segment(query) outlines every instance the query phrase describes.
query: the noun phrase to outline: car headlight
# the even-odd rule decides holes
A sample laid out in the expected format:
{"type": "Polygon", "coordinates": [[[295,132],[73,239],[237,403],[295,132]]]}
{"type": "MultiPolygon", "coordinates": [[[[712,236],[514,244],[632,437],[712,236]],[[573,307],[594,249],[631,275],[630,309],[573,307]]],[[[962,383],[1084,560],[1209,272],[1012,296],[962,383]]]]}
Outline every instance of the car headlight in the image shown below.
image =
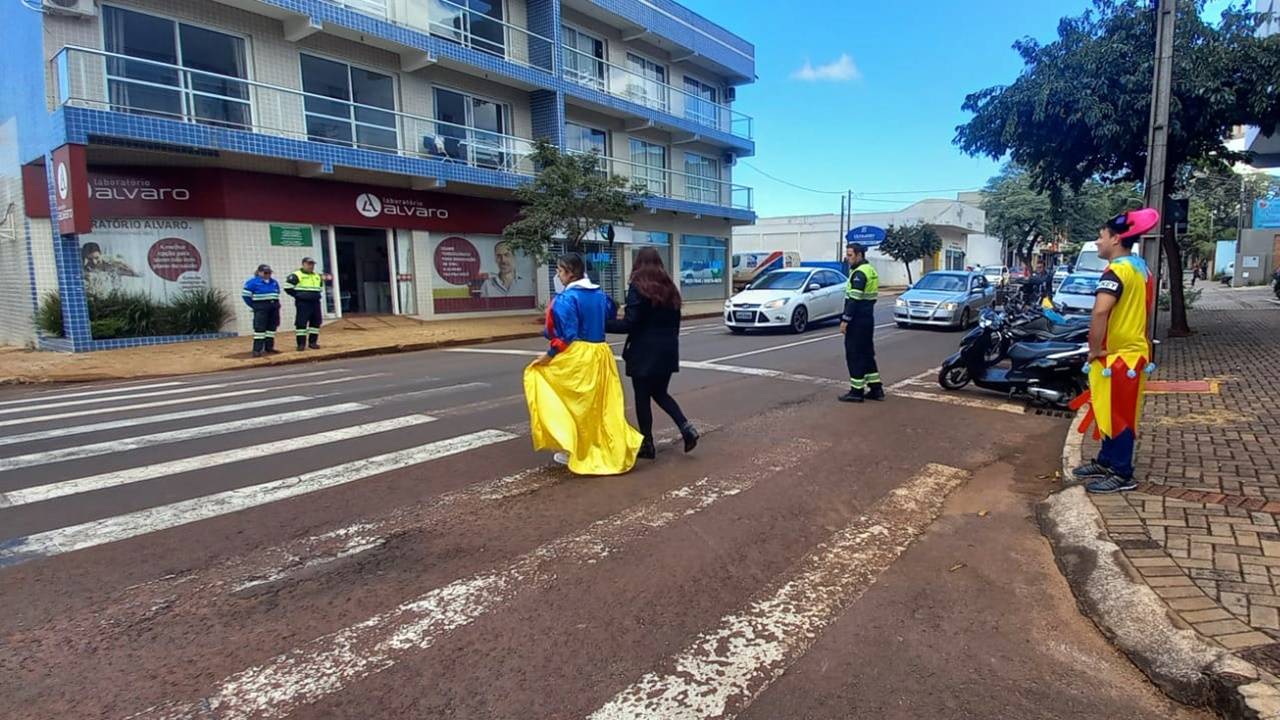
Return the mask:
{"type": "Polygon", "coordinates": [[[902,308],[908,307],[908,302],[900,298],[895,301],[895,307],[902,308]]]}
{"type": "Polygon", "coordinates": [[[787,304],[788,300],[787,298],[780,298],[765,303],[761,306],[764,310],[774,310],[782,308],[787,304]]]}
{"type": "Polygon", "coordinates": [[[732,299],[729,299],[725,301],[724,306],[724,310],[728,310],[732,308],[732,299]]]}
{"type": "Polygon", "coordinates": [[[958,306],[958,304],[954,302],[947,302],[942,304],[942,309],[948,312],[952,312],[956,310],[958,306]]]}

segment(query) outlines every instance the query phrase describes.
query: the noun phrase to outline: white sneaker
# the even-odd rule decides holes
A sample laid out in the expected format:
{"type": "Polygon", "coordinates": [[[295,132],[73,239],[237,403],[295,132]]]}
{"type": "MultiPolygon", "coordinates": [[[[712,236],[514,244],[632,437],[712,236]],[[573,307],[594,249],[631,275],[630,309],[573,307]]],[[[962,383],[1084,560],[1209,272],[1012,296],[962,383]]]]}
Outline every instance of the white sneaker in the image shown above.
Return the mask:
{"type": "Polygon", "coordinates": [[[569,464],[569,457],[568,453],[564,452],[558,452],[554,454],[553,459],[557,463],[566,466],[569,464]]]}

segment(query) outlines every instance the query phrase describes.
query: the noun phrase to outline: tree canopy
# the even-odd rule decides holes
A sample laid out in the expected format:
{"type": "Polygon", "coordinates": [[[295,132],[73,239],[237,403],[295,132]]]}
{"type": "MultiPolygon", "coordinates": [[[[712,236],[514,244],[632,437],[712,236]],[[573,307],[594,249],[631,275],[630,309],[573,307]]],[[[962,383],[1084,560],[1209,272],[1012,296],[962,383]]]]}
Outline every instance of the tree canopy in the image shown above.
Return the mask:
{"type": "MultiPolygon", "coordinates": [[[[1154,61],[1155,14],[1148,0],[1095,0],[1093,7],[1080,16],[1061,19],[1056,40],[1044,45],[1029,37],[1014,44],[1026,67],[1011,84],[987,88],[968,96],[962,107],[974,117],[958,128],[955,143],[968,154],[1010,159],[1026,170],[1035,188],[1049,193],[1062,186],[1079,190],[1087,181],[1138,182],[1145,173],[1154,61]]],[[[1280,36],[1260,37],[1255,33],[1263,16],[1234,7],[1225,10],[1217,24],[1204,19],[1205,0],[1180,1],[1175,29],[1167,188],[1190,163],[1231,163],[1248,159],[1226,145],[1233,127],[1255,125],[1265,133],[1274,133],[1280,120],[1280,36]]],[[[1166,231],[1164,241],[1174,299],[1181,291],[1181,264],[1173,237],[1166,231]]],[[[1174,302],[1174,332],[1187,331],[1182,302],[1174,302]]]]}
{"type": "Polygon", "coordinates": [[[643,185],[603,171],[600,157],[596,154],[565,154],[551,143],[541,140],[536,143],[531,159],[539,172],[532,180],[513,191],[516,199],[524,204],[517,220],[505,228],[504,235],[515,251],[522,252],[542,263],[550,252],[550,245],[559,238],[570,249],[578,250],[590,234],[597,232],[602,226],[626,222],[640,207],[639,199],[647,193],[643,185]]]}
{"type": "Polygon", "coordinates": [[[916,223],[910,225],[892,226],[887,229],[885,239],[878,247],[881,252],[903,263],[906,268],[909,284],[912,280],[910,263],[934,255],[941,249],[942,239],[933,228],[923,223],[916,223]]]}

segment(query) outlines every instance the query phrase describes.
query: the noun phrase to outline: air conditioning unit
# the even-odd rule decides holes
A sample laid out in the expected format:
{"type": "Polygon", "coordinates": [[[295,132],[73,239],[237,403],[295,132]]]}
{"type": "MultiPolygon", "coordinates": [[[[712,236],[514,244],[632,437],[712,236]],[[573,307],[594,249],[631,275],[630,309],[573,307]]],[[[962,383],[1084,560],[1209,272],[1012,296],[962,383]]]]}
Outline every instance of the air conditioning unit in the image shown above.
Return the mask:
{"type": "Polygon", "coordinates": [[[725,100],[728,102],[732,102],[736,101],[736,87],[730,87],[725,88],[725,100]]]}
{"type": "Polygon", "coordinates": [[[49,13],[87,17],[97,15],[95,0],[43,0],[43,6],[49,13]]]}
{"type": "Polygon", "coordinates": [[[738,157],[735,152],[729,151],[731,152],[726,152],[723,158],[725,164],[731,167],[736,165],[738,157]]]}

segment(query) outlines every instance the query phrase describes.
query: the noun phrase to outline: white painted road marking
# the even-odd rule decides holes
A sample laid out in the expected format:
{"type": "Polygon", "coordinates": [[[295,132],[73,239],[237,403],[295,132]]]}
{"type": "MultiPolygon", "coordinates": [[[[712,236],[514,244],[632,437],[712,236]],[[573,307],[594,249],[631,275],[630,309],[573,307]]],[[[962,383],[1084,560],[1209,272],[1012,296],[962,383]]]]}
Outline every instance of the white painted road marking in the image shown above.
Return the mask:
{"type": "Polygon", "coordinates": [[[393,609],[336,632],[318,638],[266,662],[224,679],[208,697],[191,702],[171,702],[142,711],[129,719],[170,720],[215,716],[222,720],[286,717],[300,708],[342,691],[348,685],[387,669],[527,592],[549,586],[556,581],[555,565],[584,565],[599,562],[676,521],[703,511],[721,499],[745,492],[760,480],[793,465],[796,460],[819,452],[824,446],[797,438],[785,449],[762,455],[754,467],[727,478],[706,478],[596,522],[577,535],[563,536],[525,554],[505,568],[464,578],[424,594],[393,609]]]}
{"type": "Polygon", "coordinates": [[[39,403],[51,400],[58,400],[81,397],[123,393],[133,391],[171,387],[186,384],[178,381],[164,382],[108,389],[101,389],[67,393],[59,393],[39,394],[17,399],[8,400],[0,402],[0,406],[39,403]]]}
{"type": "Polygon", "coordinates": [[[923,380],[932,376],[939,372],[940,368],[932,368],[916,375],[897,382],[889,386],[888,390],[896,390],[911,385],[922,384],[923,380]]]}
{"type": "Polygon", "coordinates": [[[130,427],[203,417],[308,400],[306,396],[286,396],[282,397],[164,414],[102,422],[85,425],[61,427],[9,436],[0,437],[0,446],[28,442],[33,442],[62,437],[130,427]]]}
{"type": "Polygon", "coordinates": [[[704,720],[734,717],[763,692],[814,644],[821,633],[870,587],[928,527],[940,513],[948,494],[965,482],[970,474],[959,469],[930,463],[922,472],[878,502],[870,515],[858,518],[803,558],[793,569],[742,609],[723,618],[716,627],[701,634],[687,649],[664,662],[665,671],[646,674],[590,716],[589,720],[704,720]]]}
{"type": "Polygon", "coordinates": [[[839,332],[834,334],[826,335],[785,344],[781,345],[773,346],[711,359],[703,361],[707,363],[716,363],[785,349],[804,345],[834,338],[843,337],[839,332]]]}
{"type": "Polygon", "coordinates": [[[347,484],[392,471],[513,439],[517,436],[494,430],[487,430],[351,462],[329,468],[85,523],[0,542],[0,567],[11,565],[131,538],[347,484]]]}
{"type": "Polygon", "coordinates": [[[231,421],[212,425],[163,432],[129,438],[40,452],[0,459],[0,471],[7,471],[32,466],[121,452],[163,444],[179,442],[263,427],[282,425],[295,421],[312,420],[369,408],[362,403],[343,403],[334,405],[231,421]]]}
{"type": "Polygon", "coordinates": [[[425,415],[411,415],[380,421],[254,445],[166,462],[15,490],[0,494],[0,507],[22,505],[149,480],[262,457],[275,456],[298,450],[432,422],[436,419],[425,415]]]}
{"type": "Polygon", "coordinates": [[[976,409],[980,409],[1004,412],[1019,415],[1026,415],[1026,405],[972,397],[968,397],[952,394],[930,393],[906,390],[897,390],[892,394],[896,397],[903,397],[976,409]]]}
{"type": "MultiPolygon", "coordinates": [[[[280,378],[258,378],[193,386],[185,386],[131,395],[127,398],[141,398],[172,395],[185,393],[192,398],[196,398],[195,392],[281,379],[280,378]]],[[[43,404],[39,407],[27,407],[0,409],[0,414],[9,414],[81,405],[114,401],[117,398],[104,398],[98,397],[72,400],[43,404]]],[[[331,374],[336,371],[329,370],[290,375],[286,378],[291,381],[300,378],[331,374]]]]}

